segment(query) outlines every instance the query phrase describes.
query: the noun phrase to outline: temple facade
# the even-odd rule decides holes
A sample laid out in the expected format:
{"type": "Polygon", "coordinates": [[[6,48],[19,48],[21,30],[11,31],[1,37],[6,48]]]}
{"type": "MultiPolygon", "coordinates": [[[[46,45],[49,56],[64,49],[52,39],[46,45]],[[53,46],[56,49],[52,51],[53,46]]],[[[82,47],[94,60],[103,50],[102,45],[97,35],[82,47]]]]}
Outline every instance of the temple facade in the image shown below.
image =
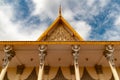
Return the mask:
{"type": "Polygon", "coordinates": [[[119,61],[120,55],[120,41],[84,41],[84,40],[72,27],[63,17],[61,13],[61,7],[59,10],[59,15],[56,19],[48,28],[38,39],[37,41],[0,41],[0,80],[119,80],[120,72],[120,59],[119,61]]]}

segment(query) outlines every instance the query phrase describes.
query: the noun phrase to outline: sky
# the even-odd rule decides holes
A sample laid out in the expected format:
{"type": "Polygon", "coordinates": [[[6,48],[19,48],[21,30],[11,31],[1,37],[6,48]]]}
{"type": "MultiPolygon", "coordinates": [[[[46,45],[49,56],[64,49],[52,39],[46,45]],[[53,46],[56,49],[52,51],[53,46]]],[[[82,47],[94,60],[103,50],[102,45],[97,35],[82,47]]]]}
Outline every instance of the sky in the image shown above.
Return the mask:
{"type": "Polygon", "coordinates": [[[62,6],[62,15],[69,23],[79,34],[84,40],[89,41],[107,41],[120,41],[120,0],[0,0],[0,41],[34,41],[38,39],[38,38],[48,27],[58,16],[58,10],[61,3],[62,6]]]}

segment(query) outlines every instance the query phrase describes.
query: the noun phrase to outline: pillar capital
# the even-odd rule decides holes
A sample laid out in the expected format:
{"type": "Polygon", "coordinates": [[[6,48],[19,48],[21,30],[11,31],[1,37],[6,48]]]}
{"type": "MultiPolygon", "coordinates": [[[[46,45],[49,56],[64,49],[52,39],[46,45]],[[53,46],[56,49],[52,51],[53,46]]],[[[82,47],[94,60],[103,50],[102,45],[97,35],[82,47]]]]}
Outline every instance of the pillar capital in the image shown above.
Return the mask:
{"type": "Polygon", "coordinates": [[[105,48],[104,53],[103,51],[103,55],[107,58],[106,59],[111,62],[112,66],[116,65],[114,63],[114,56],[113,58],[114,49],[113,45],[106,45],[105,48]]]}
{"type": "Polygon", "coordinates": [[[12,45],[5,45],[3,50],[4,50],[5,55],[3,61],[4,61],[3,66],[3,68],[6,66],[9,61],[11,61],[11,59],[15,56],[15,52],[12,45]]]}
{"type": "Polygon", "coordinates": [[[47,50],[47,45],[39,45],[39,46],[38,50],[43,53],[47,50]]]}
{"type": "Polygon", "coordinates": [[[72,50],[75,52],[79,52],[80,48],[80,45],[72,45],[72,50]]]}
{"type": "Polygon", "coordinates": [[[38,49],[39,51],[40,63],[41,68],[44,64],[45,57],[47,54],[46,55],[47,46],[45,45],[39,45],[39,48],[38,49]]]}

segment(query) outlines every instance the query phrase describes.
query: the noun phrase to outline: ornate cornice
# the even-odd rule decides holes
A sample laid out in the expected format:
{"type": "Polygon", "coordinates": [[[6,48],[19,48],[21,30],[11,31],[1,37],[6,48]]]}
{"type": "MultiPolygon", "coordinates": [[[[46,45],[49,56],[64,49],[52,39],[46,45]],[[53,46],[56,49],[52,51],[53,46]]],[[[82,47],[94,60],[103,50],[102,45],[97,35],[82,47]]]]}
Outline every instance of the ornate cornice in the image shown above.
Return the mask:
{"type": "Polygon", "coordinates": [[[55,42],[57,41],[53,41],[47,42],[48,41],[43,42],[39,41],[0,41],[0,45],[7,45],[5,44],[10,45],[36,45],[45,44],[43,45],[52,44],[68,44],[72,45],[77,44],[78,45],[83,44],[83,45],[85,44],[92,45],[90,44],[95,45],[110,45],[108,44],[115,45],[120,45],[120,41],[59,41],[55,42]]]}

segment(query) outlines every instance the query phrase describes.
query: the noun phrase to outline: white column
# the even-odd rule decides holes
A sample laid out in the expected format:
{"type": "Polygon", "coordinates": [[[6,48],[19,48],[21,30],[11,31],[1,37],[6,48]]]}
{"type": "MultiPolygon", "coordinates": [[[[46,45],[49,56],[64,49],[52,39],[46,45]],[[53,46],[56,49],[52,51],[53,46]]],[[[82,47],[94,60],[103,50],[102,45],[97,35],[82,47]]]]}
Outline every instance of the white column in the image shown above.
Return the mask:
{"type": "Polygon", "coordinates": [[[15,51],[14,51],[12,46],[8,45],[5,45],[4,49],[5,55],[3,63],[4,61],[3,66],[0,76],[0,80],[3,80],[5,75],[7,71],[8,66],[10,62],[15,55],[15,51]]]}
{"type": "Polygon", "coordinates": [[[114,49],[112,45],[107,45],[104,52],[104,55],[108,61],[109,64],[113,75],[115,80],[119,80],[119,77],[115,67],[114,59],[113,55],[114,49]]]}
{"type": "Polygon", "coordinates": [[[119,80],[119,77],[117,72],[115,66],[112,66],[111,62],[109,60],[109,64],[113,74],[115,80],[119,80]]]}
{"type": "Polygon", "coordinates": [[[38,80],[43,80],[43,74],[44,68],[44,64],[46,53],[45,52],[47,49],[48,48],[44,45],[40,45],[39,48],[40,53],[39,54],[40,60],[39,71],[38,76],[38,80]]]}
{"type": "Polygon", "coordinates": [[[9,61],[6,66],[2,69],[0,76],[0,80],[3,80],[5,75],[6,74],[9,63],[9,61]]]}
{"type": "Polygon", "coordinates": [[[76,80],[80,80],[79,66],[75,64],[74,63],[75,69],[75,74],[76,80]]]}
{"type": "Polygon", "coordinates": [[[80,80],[80,76],[79,67],[78,61],[79,55],[80,46],[76,45],[73,45],[72,47],[74,60],[74,64],[75,72],[75,76],[76,80],[80,80]]]}
{"type": "Polygon", "coordinates": [[[39,71],[38,76],[38,80],[42,80],[43,76],[44,67],[44,63],[43,66],[39,66],[39,71]]]}

